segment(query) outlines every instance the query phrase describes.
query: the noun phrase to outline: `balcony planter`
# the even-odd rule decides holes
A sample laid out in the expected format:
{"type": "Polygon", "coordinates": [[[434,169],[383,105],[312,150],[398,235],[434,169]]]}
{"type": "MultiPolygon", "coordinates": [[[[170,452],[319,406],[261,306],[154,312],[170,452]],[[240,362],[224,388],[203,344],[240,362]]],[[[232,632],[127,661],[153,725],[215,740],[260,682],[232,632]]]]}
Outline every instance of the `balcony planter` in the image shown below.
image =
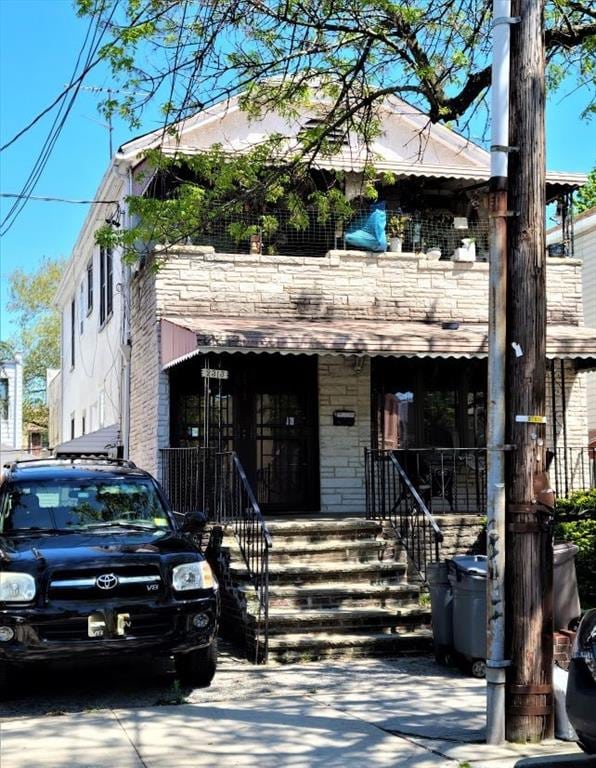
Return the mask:
{"type": "Polygon", "coordinates": [[[389,251],[396,253],[402,253],[402,237],[390,237],[388,241],[389,245],[389,251]]]}
{"type": "Polygon", "coordinates": [[[426,258],[430,261],[438,261],[441,257],[441,250],[438,248],[430,248],[426,253],[426,258]]]}

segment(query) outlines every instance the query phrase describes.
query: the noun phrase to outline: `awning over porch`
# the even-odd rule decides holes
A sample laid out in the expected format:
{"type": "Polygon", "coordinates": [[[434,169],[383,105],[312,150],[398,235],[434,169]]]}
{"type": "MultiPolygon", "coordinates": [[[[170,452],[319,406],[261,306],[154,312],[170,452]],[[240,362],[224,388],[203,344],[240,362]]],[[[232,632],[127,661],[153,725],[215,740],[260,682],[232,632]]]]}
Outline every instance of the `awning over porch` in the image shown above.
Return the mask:
{"type": "MultiPolygon", "coordinates": [[[[455,358],[482,358],[488,356],[487,324],[483,323],[455,323],[400,321],[396,322],[367,319],[280,319],[273,317],[226,317],[201,316],[193,317],[162,318],[161,323],[161,364],[166,370],[199,354],[214,352],[381,356],[455,358]]],[[[547,357],[553,359],[570,359],[586,361],[588,365],[596,365],[596,329],[566,325],[549,325],[547,331],[547,357]]]]}

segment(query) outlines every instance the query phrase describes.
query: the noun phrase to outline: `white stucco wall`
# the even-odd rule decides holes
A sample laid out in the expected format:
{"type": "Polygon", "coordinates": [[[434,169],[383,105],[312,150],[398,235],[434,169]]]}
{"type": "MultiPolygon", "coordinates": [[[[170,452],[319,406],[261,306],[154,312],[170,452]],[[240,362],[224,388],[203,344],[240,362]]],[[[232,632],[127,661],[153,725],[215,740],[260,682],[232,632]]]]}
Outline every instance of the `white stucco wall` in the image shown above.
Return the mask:
{"type": "Polygon", "coordinates": [[[19,450],[23,448],[22,425],[22,402],[23,396],[22,363],[21,355],[17,355],[15,360],[0,362],[0,378],[6,379],[8,383],[8,410],[6,419],[0,417],[0,445],[10,448],[19,450]]]}

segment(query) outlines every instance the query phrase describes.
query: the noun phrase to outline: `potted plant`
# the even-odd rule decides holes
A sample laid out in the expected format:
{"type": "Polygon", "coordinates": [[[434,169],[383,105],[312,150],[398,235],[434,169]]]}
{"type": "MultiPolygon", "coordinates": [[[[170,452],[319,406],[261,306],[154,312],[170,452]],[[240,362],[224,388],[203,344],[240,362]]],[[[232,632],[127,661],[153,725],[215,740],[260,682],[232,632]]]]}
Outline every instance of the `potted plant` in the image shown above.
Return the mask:
{"type": "Polygon", "coordinates": [[[402,251],[403,236],[405,231],[405,227],[409,217],[402,214],[397,214],[389,217],[387,226],[387,230],[389,243],[389,251],[398,253],[402,251]]]}

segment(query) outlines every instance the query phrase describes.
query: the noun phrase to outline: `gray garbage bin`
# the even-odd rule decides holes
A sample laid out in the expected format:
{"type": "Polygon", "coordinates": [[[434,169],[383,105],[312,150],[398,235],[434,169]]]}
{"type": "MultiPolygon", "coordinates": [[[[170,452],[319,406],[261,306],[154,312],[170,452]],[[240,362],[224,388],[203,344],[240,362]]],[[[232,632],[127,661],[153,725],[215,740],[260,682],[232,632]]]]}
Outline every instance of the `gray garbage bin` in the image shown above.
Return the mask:
{"type": "Polygon", "coordinates": [[[581,615],[575,565],[575,556],[579,550],[578,546],[570,542],[554,543],[553,553],[553,561],[554,565],[553,574],[554,620],[554,630],[567,629],[570,623],[581,615]]]}
{"type": "Polygon", "coordinates": [[[487,557],[482,555],[459,555],[449,561],[449,578],[453,592],[453,643],[455,651],[472,663],[472,674],[477,677],[484,677],[487,642],[486,631],[486,595],[487,557]]]}
{"type": "Polygon", "coordinates": [[[440,663],[444,663],[453,649],[453,596],[451,584],[448,577],[448,566],[447,561],[427,564],[427,580],[429,588],[431,603],[431,613],[435,658],[440,663]]]}

